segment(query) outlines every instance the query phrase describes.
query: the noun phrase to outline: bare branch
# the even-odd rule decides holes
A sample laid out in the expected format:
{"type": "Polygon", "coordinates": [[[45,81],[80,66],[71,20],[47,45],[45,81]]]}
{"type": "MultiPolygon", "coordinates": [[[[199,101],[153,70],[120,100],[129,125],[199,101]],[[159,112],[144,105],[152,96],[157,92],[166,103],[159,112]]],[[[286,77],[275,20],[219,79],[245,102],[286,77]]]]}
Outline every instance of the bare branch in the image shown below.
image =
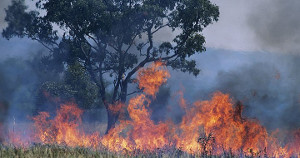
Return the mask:
{"type": "Polygon", "coordinates": [[[80,46],[81,50],[85,56],[87,60],[88,58],[89,60],[89,55],[87,54],[83,48],[82,43],[80,46]]]}
{"type": "Polygon", "coordinates": [[[132,45],[133,45],[134,41],[138,35],[137,33],[132,39],[128,47],[125,52],[126,54],[128,52],[132,45]]]}
{"type": "MultiPolygon", "coordinates": [[[[96,51],[100,50],[99,49],[95,47],[90,43],[88,41],[86,38],[84,38],[87,43],[88,43],[90,47],[94,49],[96,51]]],[[[94,40],[96,39],[93,39],[94,43],[95,41],[94,40]]],[[[89,35],[89,37],[90,37],[90,36],[89,35]]],[[[97,43],[96,42],[96,44],[97,44],[97,43]]]]}
{"type": "Polygon", "coordinates": [[[95,38],[88,34],[85,34],[90,38],[97,44],[98,44],[98,42],[95,38]]]}
{"type": "Polygon", "coordinates": [[[117,48],[111,44],[109,43],[108,42],[108,46],[112,48],[116,51],[118,52],[118,48],[117,48]]]}
{"type": "Polygon", "coordinates": [[[168,23],[159,27],[150,34],[152,34],[156,33],[156,32],[165,27],[169,25],[171,23],[168,23]]]}
{"type": "Polygon", "coordinates": [[[161,58],[158,58],[154,61],[163,60],[168,60],[172,58],[173,58],[179,54],[174,53],[176,54],[174,54],[171,56],[169,56],[161,58]]]}
{"type": "Polygon", "coordinates": [[[144,92],[141,90],[137,90],[133,92],[132,92],[126,95],[128,96],[138,93],[144,92]]]}
{"type": "Polygon", "coordinates": [[[148,48],[147,49],[147,57],[145,58],[149,58],[150,56],[150,51],[152,50],[153,46],[153,37],[151,31],[151,30],[153,26],[153,23],[152,26],[148,28],[147,32],[148,34],[148,39],[150,44],[148,48]]]}
{"type": "Polygon", "coordinates": [[[140,55],[143,56],[147,56],[144,54],[142,54],[142,50],[148,43],[149,45],[149,41],[147,42],[141,46],[140,51],[140,55]]]}
{"type": "Polygon", "coordinates": [[[51,52],[54,52],[54,49],[49,47],[50,46],[47,46],[42,40],[35,38],[31,38],[34,40],[38,41],[40,43],[47,49],[51,52]]]}

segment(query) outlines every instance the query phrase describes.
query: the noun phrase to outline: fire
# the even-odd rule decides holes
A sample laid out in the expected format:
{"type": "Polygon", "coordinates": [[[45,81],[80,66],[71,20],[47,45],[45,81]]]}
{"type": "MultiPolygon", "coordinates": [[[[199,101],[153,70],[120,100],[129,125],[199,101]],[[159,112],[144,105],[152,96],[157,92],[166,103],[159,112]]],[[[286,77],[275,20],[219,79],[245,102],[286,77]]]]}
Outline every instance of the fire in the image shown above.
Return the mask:
{"type": "Polygon", "coordinates": [[[141,69],[138,73],[139,88],[143,89],[143,91],[147,94],[152,95],[150,96],[155,96],[155,94],[159,89],[160,86],[168,80],[166,79],[170,77],[170,75],[165,66],[164,67],[162,62],[155,62],[155,63],[150,66],[150,67],[145,69],[141,69]]]}
{"type": "Polygon", "coordinates": [[[50,117],[49,113],[45,112],[40,112],[37,116],[33,118],[36,131],[35,132],[35,137],[37,141],[46,144],[53,144],[66,145],[72,147],[80,146],[83,147],[89,147],[96,148],[98,145],[100,137],[97,133],[94,133],[89,135],[84,133],[84,131],[80,128],[82,125],[81,114],[82,116],[83,111],[81,110],[75,105],[71,103],[69,103],[61,106],[60,110],[57,111],[57,114],[53,120],[49,119],[50,117]]]}
{"type": "Polygon", "coordinates": [[[124,109],[125,105],[123,103],[119,102],[114,105],[110,105],[109,108],[110,111],[115,114],[120,112],[121,113],[123,114],[125,112],[124,109]]]}
{"type": "Polygon", "coordinates": [[[300,155],[300,129],[292,132],[293,133],[292,136],[293,134],[292,140],[290,140],[288,144],[287,144],[285,148],[287,152],[288,150],[288,155],[291,156],[291,155],[299,157],[300,155]]]}
{"type": "Polygon", "coordinates": [[[205,131],[203,134],[211,134],[215,138],[214,146],[209,147],[210,149],[214,149],[218,155],[225,151],[230,151],[237,155],[240,150],[247,151],[253,150],[251,152],[257,153],[267,145],[266,143],[267,133],[266,129],[253,120],[246,120],[241,117],[240,110],[241,106],[233,107],[233,103],[228,94],[224,94],[220,92],[216,92],[213,96],[211,100],[207,101],[199,101],[195,102],[191,108],[187,110],[182,122],[180,126],[182,133],[179,137],[177,147],[181,147],[184,151],[189,152],[189,151],[194,152],[201,151],[201,145],[196,141],[199,136],[199,127],[203,127],[205,131]]]}
{"type": "MultiPolygon", "coordinates": [[[[139,150],[144,151],[152,151],[158,148],[162,148],[170,144],[167,134],[169,130],[169,124],[163,123],[155,124],[150,118],[151,114],[147,108],[148,108],[151,101],[148,96],[144,94],[140,94],[129,101],[129,104],[127,109],[131,120],[127,121],[121,121],[119,125],[115,128],[109,131],[109,133],[103,137],[102,142],[107,147],[111,150],[116,151],[128,150],[127,151],[139,150]]],[[[143,69],[138,73],[139,87],[144,89],[145,93],[151,96],[155,96],[160,86],[167,81],[166,78],[170,76],[168,72],[161,62],[158,62],[153,64],[150,68],[143,69]]]]}
{"type": "Polygon", "coordinates": [[[108,135],[105,135],[102,140],[103,144],[111,150],[116,151],[121,151],[125,149],[129,151],[132,151],[137,149],[143,151],[152,151],[158,148],[162,148],[168,144],[167,132],[169,128],[166,123],[161,123],[156,125],[150,118],[150,114],[146,107],[150,104],[149,98],[148,100],[145,95],[142,94],[134,98],[129,101],[128,110],[131,120],[129,121],[123,121],[115,128],[109,131],[108,135]],[[143,104],[147,101],[146,105],[143,104]]]}
{"type": "Polygon", "coordinates": [[[243,106],[241,103],[235,103],[229,94],[225,94],[221,92],[217,92],[213,94],[210,100],[197,101],[191,104],[183,98],[183,92],[179,92],[179,102],[180,106],[185,113],[180,124],[176,124],[170,121],[155,123],[151,118],[150,104],[158,91],[160,86],[166,82],[170,75],[165,66],[162,62],[157,62],[146,68],[142,68],[139,72],[137,77],[139,86],[144,92],[130,99],[127,105],[120,103],[111,106],[111,110],[117,112],[126,108],[130,117],[127,119],[122,117],[118,124],[105,135],[100,137],[98,133],[87,134],[82,128],[82,123],[81,116],[83,111],[74,104],[70,103],[62,105],[53,119],[47,112],[42,112],[33,118],[35,130],[34,133],[34,142],[39,142],[45,144],[53,144],[66,145],[71,147],[82,146],[96,149],[103,146],[111,151],[118,152],[122,152],[149,151],[154,152],[158,149],[163,149],[175,147],[190,154],[202,154],[221,155],[225,153],[235,155],[281,157],[300,156],[300,130],[292,132],[292,138],[284,143],[278,137],[281,132],[280,130],[270,133],[260,124],[258,120],[246,118],[242,116],[243,106]]]}

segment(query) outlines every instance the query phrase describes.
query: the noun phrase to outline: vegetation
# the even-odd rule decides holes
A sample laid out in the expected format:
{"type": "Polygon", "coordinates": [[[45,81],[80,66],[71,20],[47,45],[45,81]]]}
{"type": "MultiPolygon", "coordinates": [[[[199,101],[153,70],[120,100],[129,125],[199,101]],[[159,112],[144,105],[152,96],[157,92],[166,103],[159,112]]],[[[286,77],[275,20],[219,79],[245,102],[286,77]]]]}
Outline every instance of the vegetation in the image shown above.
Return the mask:
{"type": "MultiPolygon", "coordinates": [[[[200,70],[196,67],[196,62],[188,58],[196,53],[205,51],[204,43],[205,39],[201,33],[203,29],[214,21],[218,20],[219,12],[218,7],[207,0],[97,0],[37,0],[35,10],[29,10],[25,4],[25,0],[13,0],[11,5],[6,10],[6,20],[8,27],[3,30],[2,34],[5,38],[9,39],[13,37],[26,37],[39,42],[49,51],[49,55],[45,56],[42,61],[50,71],[55,71],[61,74],[84,74],[88,77],[77,78],[68,78],[62,83],[67,85],[57,84],[59,90],[66,88],[75,99],[80,102],[84,102],[82,106],[92,105],[91,102],[99,100],[105,105],[108,113],[108,130],[114,126],[119,117],[119,113],[111,112],[109,106],[118,102],[125,102],[128,95],[133,93],[128,91],[128,85],[133,84],[137,84],[133,80],[136,73],[139,69],[149,63],[157,61],[162,61],[174,69],[198,75],[200,70]],[[161,35],[161,31],[168,31],[173,33],[176,37],[162,40],[161,35]],[[83,98],[82,94],[90,90],[93,91],[83,98]]],[[[56,90],[55,84],[48,84],[49,89],[56,90]]]]}
{"type": "Polygon", "coordinates": [[[116,155],[108,152],[101,152],[91,151],[90,149],[78,148],[71,148],[56,146],[50,146],[46,145],[40,146],[42,145],[37,145],[35,146],[27,149],[11,147],[7,147],[1,146],[0,149],[0,157],[5,158],[17,157],[24,158],[39,158],[43,157],[54,158],[58,157],[71,158],[75,158],[86,157],[90,158],[101,157],[117,157],[116,155]]]}
{"type": "MultiPolygon", "coordinates": [[[[192,157],[190,158],[211,157],[219,157],[217,156],[205,155],[201,154],[197,154],[193,155],[185,153],[180,150],[176,149],[168,150],[157,150],[157,152],[141,152],[137,151],[133,153],[122,154],[118,153],[113,153],[106,150],[96,151],[90,149],[82,148],[71,148],[53,145],[36,145],[28,149],[12,147],[0,146],[0,157],[3,158],[19,157],[22,158],[39,158],[43,157],[54,158],[58,157],[71,158],[124,158],[128,157],[143,158],[151,158],[155,157],[166,158],[171,158],[175,157],[180,158],[187,158],[192,157]]],[[[233,155],[224,153],[223,157],[234,157],[233,155]]]]}

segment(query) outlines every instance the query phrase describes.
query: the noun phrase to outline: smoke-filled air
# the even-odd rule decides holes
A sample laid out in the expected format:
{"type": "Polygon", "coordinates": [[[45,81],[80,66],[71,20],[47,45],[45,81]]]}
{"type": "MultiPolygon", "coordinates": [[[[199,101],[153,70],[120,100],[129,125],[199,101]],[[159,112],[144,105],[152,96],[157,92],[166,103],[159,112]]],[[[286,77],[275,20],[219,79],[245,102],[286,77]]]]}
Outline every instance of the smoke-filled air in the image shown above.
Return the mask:
{"type": "Polygon", "coordinates": [[[294,0],[287,2],[267,0],[263,2],[258,0],[248,1],[186,0],[35,0],[2,0],[0,4],[0,129],[0,157],[277,157],[300,157],[300,64],[298,20],[300,4],[294,0]]]}

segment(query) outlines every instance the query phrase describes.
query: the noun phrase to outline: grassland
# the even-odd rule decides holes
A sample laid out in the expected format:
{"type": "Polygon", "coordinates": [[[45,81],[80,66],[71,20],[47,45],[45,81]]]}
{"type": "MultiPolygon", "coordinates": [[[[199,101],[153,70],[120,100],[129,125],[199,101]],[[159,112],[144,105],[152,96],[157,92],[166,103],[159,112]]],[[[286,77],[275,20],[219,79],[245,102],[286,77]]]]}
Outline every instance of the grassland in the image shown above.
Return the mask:
{"type": "Polygon", "coordinates": [[[70,148],[58,146],[38,145],[36,145],[29,148],[18,148],[14,147],[0,146],[0,157],[3,158],[41,158],[45,157],[54,158],[60,157],[58,158],[80,158],[87,157],[85,158],[112,157],[120,157],[115,154],[113,154],[109,152],[103,151],[104,152],[98,151],[93,151],[89,149],[81,148],[70,148]]]}
{"type": "Polygon", "coordinates": [[[49,145],[36,145],[29,148],[18,148],[14,147],[2,146],[0,144],[0,158],[56,158],[125,158],[129,157],[142,158],[150,158],[154,157],[165,158],[169,158],[178,157],[176,158],[187,157],[202,157],[204,156],[191,155],[184,153],[179,150],[162,151],[158,151],[153,153],[147,153],[137,152],[129,154],[123,154],[113,153],[105,150],[95,151],[90,149],[82,148],[70,148],[61,146],[49,145]]]}

